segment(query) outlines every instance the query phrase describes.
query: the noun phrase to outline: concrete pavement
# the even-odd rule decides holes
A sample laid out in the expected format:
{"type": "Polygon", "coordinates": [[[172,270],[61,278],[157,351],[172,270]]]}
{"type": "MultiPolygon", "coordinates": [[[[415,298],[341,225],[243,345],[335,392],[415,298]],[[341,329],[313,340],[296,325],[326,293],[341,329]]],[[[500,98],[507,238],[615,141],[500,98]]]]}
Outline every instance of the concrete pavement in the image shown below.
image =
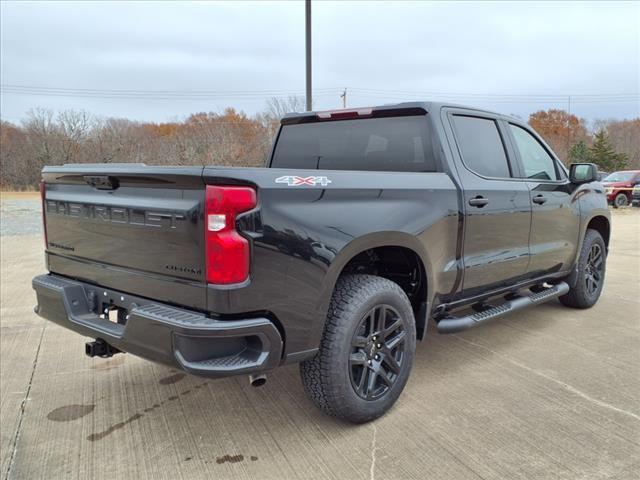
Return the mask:
{"type": "Polygon", "coordinates": [[[305,397],[295,365],[272,372],[265,387],[251,388],[245,376],[214,381],[191,376],[127,355],[119,355],[107,360],[84,357],[84,338],[38,318],[31,310],[36,300],[30,285],[31,278],[44,270],[40,236],[2,237],[0,363],[1,387],[1,479],[66,478],[120,479],[233,478],[440,479],[638,479],[640,473],[640,209],[613,212],[613,235],[604,294],[598,305],[588,311],[570,310],[554,301],[461,334],[445,336],[432,335],[419,345],[409,385],[392,411],[374,423],[355,427],[321,415],[305,397]]]}

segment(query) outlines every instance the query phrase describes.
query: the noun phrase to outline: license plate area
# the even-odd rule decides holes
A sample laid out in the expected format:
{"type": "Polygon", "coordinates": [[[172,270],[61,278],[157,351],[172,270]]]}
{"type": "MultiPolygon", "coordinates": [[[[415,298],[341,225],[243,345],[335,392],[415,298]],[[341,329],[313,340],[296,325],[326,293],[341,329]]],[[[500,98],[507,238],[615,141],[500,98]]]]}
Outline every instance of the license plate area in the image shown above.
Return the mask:
{"type": "Polygon", "coordinates": [[[129,318],[129,314],[127,309],[116,305],[111,303],[103,303],[100,311],[101,311],[100,317],[107,321],[116,324],[124,326],[129,318]]]}
{"type": "Polygon", "coordinates": [[[140,304],[143,303],[139,298],[131,296],[109,289],[87,286],[85,290],[89,310],[96,315],[95,321],[96,325],[100,324],[104,328],[119,335],[123,333],[130,316],[130,312],[140,304]]]}

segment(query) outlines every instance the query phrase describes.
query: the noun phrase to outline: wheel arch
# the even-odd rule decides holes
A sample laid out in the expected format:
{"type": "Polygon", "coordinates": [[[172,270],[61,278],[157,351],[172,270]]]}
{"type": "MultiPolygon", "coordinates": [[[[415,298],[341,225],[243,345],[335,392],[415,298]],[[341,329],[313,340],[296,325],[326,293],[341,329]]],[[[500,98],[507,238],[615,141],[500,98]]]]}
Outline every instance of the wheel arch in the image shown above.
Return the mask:
{"type": "Polygon", "coordinates": [[[415,236],[402,232],[377,232],[353,240],[342,248],[332,262],[325,276],[318,304],[319,332],[314,332],[312,341],[319,340],[323,329],[330,301],[337,282],[343,273],[363,273],[381,276],[397,283],[407,294],[412,304],[416,325],[417,339],[422,339],[426,332],[431,294],[433,290],[433,282],[431,264],[426,250],[415,236]],[[407,275],[406,281],[402,281],[402,275],[407,275]],[[411,285],[417,283],[412,290],[411,285]]]}
{"type": "Polygon", "coordinates": [[[580,238],[577,246],[577,250],[573,267],[569,276],[564,280],[572,287],[574,287],[578,278],[577,268],[578,268],[579,257],[586,233],[590,229],[597,231],[602,237],[605,243],[605,247],[608,252],[611,232],[611,226],[610,219],[608,216],[608,211],[605,210],[601,212],[595,212],[588,220],[583,223],[584,228],[581,232],[580,238]]]}
{"type": "Polygon", "coordinates": [[[611,230],[610,221],[606,216],[602,215],[596,215],[591,218],[587,224],[585,231],[585,235],[587,229],[592,229],[598,231],[602,237],[608,250],[609,245],[611,230]]]}

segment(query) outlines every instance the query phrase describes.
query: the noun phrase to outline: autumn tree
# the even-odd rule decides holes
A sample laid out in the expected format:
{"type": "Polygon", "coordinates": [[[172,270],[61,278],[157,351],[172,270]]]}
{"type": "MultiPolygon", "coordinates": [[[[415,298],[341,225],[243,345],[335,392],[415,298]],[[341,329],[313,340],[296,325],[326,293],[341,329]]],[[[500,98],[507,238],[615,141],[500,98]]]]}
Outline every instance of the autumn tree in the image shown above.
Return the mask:
{"type": "Polygon", "coordinates": [[[604,130],[601,130],[594,135],[594,142],[590,150],[592,161],[598,165],[598,167],[607,172],[624,169],[627,163],[627,154],[616,152],[607,134],[604,130]]]}
{"type": "Polygon", "coordinates": [[[573,144],[582,141],[587,141],[589,137],[589,133],[586,127],[585,120],[559,109],[551,109],[549,110],[536,112],[530,115],[528,123],[541,135],[563,162],[568,163],[570,149],[573,144]]]}
{"type": "Polygon", "coordinates": [[[185,122],[180,142],[183,153],[191,158],[198,157],[206,164],[215,165],[262,166],[268,150],[263,141],[267,129],[258,121],[248,117],[244,112],[238,112],[232,108],[228,108],[221,114],[210,112],[191,115],[185,122]]]}
{"type": "Polygon", "coordinates": [[[31,187],[30,181],[32,181],[34,168],[26,159],[24,154],[26,141],[25,133],[19,127],[3,120],[0,124],[0,187],[5,188],[9,187],[22,189],[31,187]]]}
{"type": "MultiPolygon", "coordinates": [[[[116,118],[100,118],[83,111],[68,111],[56,112],[44,109],[35,109],[29,112],[20,125],[0,122],[0,180],[2,188],[37,188],[41,170],[46,165],[59,165],[65,163],[144,163],[150,165],[196,165],[263,166],[270,151],[282,116],[289,112],[304,111],[305,103],[303,97],[271,98],[263,112],[250,116],[231,107],[221,112],[205,112],[193,114],[185,120],[156,123],[138,122],[116,118]]],[[[611,170],[621,168],[626,160],[631,167],[640,168],[640,118],[628,120],[602,120],[595,122],[600,130],[594,144],[584,125],[584,121],[559,110],[537,112],[530,117],[530,123],[538,130],[557,153],[572,162],[597,161],[602,169],[611,170]]]]}

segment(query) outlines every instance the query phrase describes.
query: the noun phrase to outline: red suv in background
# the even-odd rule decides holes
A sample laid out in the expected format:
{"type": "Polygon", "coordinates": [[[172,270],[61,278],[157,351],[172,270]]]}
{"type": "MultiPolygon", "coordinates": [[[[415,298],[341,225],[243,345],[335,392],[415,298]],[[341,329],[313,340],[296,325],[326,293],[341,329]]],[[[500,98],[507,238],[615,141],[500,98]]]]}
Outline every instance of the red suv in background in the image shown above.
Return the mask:
{"type": "Polygon", "coordinates": [[[640,184],[640,170],[630,170],[615,172],[610,174],[602,180],[606,191],[608,203],[613,205],[616,208],[628,205],[632,202],[632,192],[635,185],[640,184]]]}

